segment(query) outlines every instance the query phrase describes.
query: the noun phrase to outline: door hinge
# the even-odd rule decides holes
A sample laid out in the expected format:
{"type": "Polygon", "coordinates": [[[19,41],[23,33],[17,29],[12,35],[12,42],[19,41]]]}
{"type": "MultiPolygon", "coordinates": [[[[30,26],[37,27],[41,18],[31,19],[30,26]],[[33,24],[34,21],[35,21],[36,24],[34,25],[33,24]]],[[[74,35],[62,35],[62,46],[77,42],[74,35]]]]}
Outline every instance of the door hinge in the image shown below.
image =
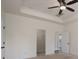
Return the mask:
{"type": "Polygon", "coordinates": [[[5,57],[2,58],[5,59],[5,57]]]}
{"type": "Polygon", "coordinates": [[[5,29],[5,26],[3,26],[3,29],[5,29]]]}

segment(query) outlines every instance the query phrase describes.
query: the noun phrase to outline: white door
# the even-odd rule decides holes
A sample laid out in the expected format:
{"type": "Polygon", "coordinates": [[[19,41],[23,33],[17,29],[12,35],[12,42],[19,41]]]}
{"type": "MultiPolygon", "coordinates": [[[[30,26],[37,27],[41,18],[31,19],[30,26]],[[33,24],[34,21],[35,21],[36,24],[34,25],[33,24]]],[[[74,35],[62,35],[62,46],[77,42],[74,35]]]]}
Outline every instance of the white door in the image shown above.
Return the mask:
{"type": "Polygon", "coordinates": [[[5,59],[5,40],[6,42],[5,38],[6,40],[5,35],[6,35],[5,32],[5,19],[2,15],[1,24],[1,59],[5,59]]]}

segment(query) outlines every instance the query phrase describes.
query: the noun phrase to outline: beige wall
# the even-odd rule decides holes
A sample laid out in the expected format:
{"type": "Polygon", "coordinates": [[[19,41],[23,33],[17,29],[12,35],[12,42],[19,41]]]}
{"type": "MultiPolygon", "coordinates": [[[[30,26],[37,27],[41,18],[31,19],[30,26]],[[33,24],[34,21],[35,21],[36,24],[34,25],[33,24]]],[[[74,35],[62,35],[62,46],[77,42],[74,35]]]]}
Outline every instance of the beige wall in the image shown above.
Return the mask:
{"type": "Polygon", "coordinates": [[[71,22],[66,24],[66,29],[70,34],[70,53],[75,55],[79,55],[77,54],[78,52],[78,22],[76,21],[71,21],[71,22]]]}
{"type": "Polygon", "coordinates": [[[37,29],[42,29],[46,30],[46,54],[50,54],[54,53],[55,47],[55,32],[63,31],[63,25],[58,24],[45,21],[41,21],[42,19],[41,20],[39,19],[34,18],[30,17],[25,17],[12,14],[6,13],[6,59],[22,59],[36,56],[36,47],[37,49],[36,44],[36,37],[37,39],[36,34],[37,29]]]}

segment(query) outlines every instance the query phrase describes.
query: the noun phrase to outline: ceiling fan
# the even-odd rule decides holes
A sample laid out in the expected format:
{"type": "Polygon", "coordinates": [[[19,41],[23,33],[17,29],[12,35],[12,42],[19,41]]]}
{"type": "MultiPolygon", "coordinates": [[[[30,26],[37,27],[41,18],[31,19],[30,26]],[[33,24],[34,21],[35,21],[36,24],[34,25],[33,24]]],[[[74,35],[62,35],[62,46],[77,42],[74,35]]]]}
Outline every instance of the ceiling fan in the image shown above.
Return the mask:
{"type": "Polygon", "coordinates": [[[66,6],[69,5],[71,5],[77,2],[78,2],[78,0],[74,0],[67,3],[66,4],[65,0],[56,0],[59,2],[60,6],[59,6],[48,7],[48,9],[57,8],[59,7],[60,9],[59,13],[57,14],[60,15],[61,15],[64,9],[65,10],[66,9],[72,12],[76,11],[72,8],[66,6]]]}

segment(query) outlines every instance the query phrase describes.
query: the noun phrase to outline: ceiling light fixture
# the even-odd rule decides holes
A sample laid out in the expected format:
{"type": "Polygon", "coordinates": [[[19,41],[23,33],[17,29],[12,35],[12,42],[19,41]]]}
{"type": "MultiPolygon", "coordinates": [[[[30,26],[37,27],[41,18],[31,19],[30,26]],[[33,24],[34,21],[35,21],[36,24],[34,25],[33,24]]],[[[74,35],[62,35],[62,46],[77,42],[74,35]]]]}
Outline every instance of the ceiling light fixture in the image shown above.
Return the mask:
{"type": "Polygon", "coordinates": [[[61,6],[60,8],[61,10],[65,10],[67,8],[65,6],[61,6]]]}

